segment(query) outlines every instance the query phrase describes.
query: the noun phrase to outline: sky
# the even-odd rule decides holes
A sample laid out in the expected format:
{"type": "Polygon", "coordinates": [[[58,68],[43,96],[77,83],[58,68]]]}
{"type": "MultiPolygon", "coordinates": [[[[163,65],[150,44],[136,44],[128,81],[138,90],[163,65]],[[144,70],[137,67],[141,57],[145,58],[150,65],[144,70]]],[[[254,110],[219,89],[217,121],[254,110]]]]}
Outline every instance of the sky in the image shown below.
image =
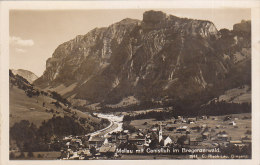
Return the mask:
{"type": "MultiPolygon", "coordinates": [[[[55,49],[61,44],[76,37],[78,35],[83,35],[87,33],[91,30],[97,27],[106,27],[125,18],[132,18],[142,20],[142,16],[143,12],[149,9],[129,9],[125,10],[113,9],[111,10],[11,10],[9,14],[9,37],[10,59],[9,64],[11,69],[25,69],[33,72],[38,76],[42,75],[46,66],[46,60],[51,57],[55,49]]],[[[208,20],[214,23],[218,30],[223,28],[232,29],[234,24],[241,22],[241,20],[251,20],[251,13],[250,9],[164,9],[166,10],[159,9],[167,14],[183,17],[204,20],[208,20]]]]}

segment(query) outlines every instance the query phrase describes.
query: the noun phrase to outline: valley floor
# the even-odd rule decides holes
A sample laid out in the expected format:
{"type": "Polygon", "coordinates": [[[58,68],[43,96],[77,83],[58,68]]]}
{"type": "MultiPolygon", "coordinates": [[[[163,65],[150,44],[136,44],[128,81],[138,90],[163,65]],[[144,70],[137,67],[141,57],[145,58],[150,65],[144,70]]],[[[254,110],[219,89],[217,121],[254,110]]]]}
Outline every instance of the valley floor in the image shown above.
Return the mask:
{"type": "Polygon", "coordinates": [[[110,125],[106,128],[84,136],[68,136],[61,139],[59,143],[62,147],[61,152],[33,152],[33,157],[28,157],[28,153],[24,153],[25,157],[21,157],[17,152],[15,159],[47,159],[45,160],[54,159],[77,160],[87,159],[104,160],[108,159],[133,160],[175,159],[251,159],[251,114],[247,113],[238,114],[219,116],[199,116],[196,118],[187,118],[180,116],[176,119],[170,119],[162,121],[158,121],[154,119],[150,119],[132,120],[129,125],[135,127],[136,131],[132,132],[121,127],[120,130],[115,129],[121,124],[123,118],[121,117],[110,114],[96,114],[100,117],[107,118],[109,116],[110,125]],[[156,152],[164,150],[168,153],[151,153],[156,152]],[[158,142],[158,138],[162,138],[162,142],[158,142]],[[110,119],[121,119],[119,120],[112,120],[110,119]],[[193,152],[187,150],[196,150],[193,152]]]}

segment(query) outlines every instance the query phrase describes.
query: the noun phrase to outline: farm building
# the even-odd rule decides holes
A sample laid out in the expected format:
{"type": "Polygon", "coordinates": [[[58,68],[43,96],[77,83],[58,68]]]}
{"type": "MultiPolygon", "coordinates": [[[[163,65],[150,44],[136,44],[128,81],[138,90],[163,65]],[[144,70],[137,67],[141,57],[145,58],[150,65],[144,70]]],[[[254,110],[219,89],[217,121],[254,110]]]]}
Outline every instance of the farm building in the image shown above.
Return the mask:
{"type": "Polygon", "coordinates": [[[105,140],[105,138],[97,136],[93,136],[95,137],[90,137],[89,141],[89,145],[90,149],[92,147],[98,148],[102,146],[105,140]]]}

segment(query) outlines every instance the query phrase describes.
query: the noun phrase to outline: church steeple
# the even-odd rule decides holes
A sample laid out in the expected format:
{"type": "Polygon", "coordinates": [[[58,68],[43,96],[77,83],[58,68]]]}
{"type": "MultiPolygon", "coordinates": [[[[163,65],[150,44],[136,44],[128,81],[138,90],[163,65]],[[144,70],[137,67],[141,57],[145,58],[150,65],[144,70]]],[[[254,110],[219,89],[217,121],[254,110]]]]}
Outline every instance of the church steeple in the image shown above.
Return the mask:
{"type": "Polygon", "coordinates": [[[163,138],[162,135],[162,125],[160,123],[159,128],[159,144],[163,138]]]}

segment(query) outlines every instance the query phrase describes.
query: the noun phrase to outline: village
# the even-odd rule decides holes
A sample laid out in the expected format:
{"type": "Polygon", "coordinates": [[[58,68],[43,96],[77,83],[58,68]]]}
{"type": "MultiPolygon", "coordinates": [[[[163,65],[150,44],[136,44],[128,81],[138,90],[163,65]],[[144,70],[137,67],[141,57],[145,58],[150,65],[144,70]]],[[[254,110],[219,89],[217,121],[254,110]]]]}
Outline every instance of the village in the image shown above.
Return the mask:
{"type": "MultiPolygon", "coordinates": [[[[61,155],[59,159],[79,160],[104,159],[128,159],[136,155],[142,155],[147,159],[154,159],[156,156],[161,155],[172,157],[188,158],[193,159],[204,158],[225,158],[227,150],[234,146],[237,155],[238,154],[245,151],[245,148],[251,148],[251,127],[249,114],[243,115],[229,115],[218,117],[203,116],[191,118],[186,118],[182,116],[164,121],[155,121],[151,119],[132,121],[130,125],[135,127],[135,130],[131,130],[123,129],[119,130],[107,132],[106,134],[98,133],[79,136],[65,136],[60,142],[62,145],[61,155]],[[216,157],[205,157],[204,155],[209,153],[217,154],[216,157]],[[223,156],[219,156],[220,153],[223,156]]],[[[249,158],[249,154],[242,158],[249,158]]]]}

